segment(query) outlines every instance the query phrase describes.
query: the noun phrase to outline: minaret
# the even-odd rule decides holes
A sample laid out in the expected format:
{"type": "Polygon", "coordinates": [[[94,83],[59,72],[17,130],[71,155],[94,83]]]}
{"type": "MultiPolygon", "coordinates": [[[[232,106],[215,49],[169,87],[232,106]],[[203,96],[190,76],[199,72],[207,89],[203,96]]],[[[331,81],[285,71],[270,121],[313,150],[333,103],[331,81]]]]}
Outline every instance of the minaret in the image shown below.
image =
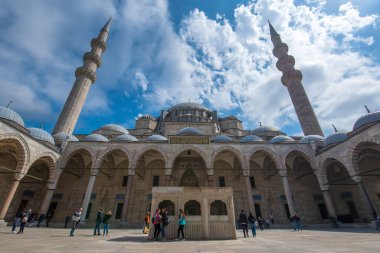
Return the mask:
{"type": "Polygon", "coordinates": [[[273,54],[278,60],[276,64],[277,68],[283,73],[281,80],[283,85],[287,87],[297,115],[301,125],[304,135],[317,135],[324,136],[316,116],[305,91],[301,81],[302,79],[302,73],[294,68],[295,60],[293,56],[287,54],[288,50],[287,44],[283,43],[280,36],[269,22],[270,31],[271,39],[274,45],[273,54]]]}
{"type": "Polygon", "coordinates": [[[102,62],[101,57],[102,53],[104,53],[106,49],[106,43],[109,33],[111,18],[110,18],[101,30],[97,38],[94,38],[91,42],[91,52],[86,52],[83,56],[83,66],[76,69],[75,73],[76,79],[69,95],[66,101],[62,111],[54,128],[53,134],[62,132],[71,133],[73,132],[83,106],[90,88],[96,79],[96,71],[100,66],[102,62]]]}

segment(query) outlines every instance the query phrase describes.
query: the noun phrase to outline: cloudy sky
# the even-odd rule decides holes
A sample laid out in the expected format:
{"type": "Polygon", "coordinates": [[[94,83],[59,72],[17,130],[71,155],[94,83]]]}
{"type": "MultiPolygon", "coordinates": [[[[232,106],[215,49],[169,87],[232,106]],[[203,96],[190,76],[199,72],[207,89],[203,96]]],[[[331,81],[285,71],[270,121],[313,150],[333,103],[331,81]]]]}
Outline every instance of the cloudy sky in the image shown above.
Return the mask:
{"type": "Polygon", "coordinates": [[[303,72],[303,83],[325,133],[332,133],[331,123],[339,129],[351,130],[356,119],[365,113],[364,104],[373,111],[380,110],[380,16],[380,3],[371,0],[335,1],[319,0],[260,0],[254,1],[232,0],[156,0],[119,0],[111,1],[97,0],[85,1],[1,0],[0,8],[0,104],[5,105],[12,99],[12,108],[23,117],[28,127],[44,125],[44,130],[51,131],[75,79],[74,74],[76,68],[82,65],[82,55],[90,49],[90,42],[111,15],[113,19],[107,50],[103,56],[103,65],[97,70],[97,80],[91,89],[74,133],[88,133],[107,123],[117,123],[133,129],[135,118],[142,114],[159,115],[161,109],[165,109],[177,103],[191,101],[198,102],[218,111],[221,117],[233,114],[242,119],[245,129],[253,129],[260,123],[275,126],[292,135],[298,135],[302,132],[287,90],[280,82],[281,74],[275,67],[276,59],[272,54],[272,48],[267,21],[271,22],[289,48],[289,53],[296,58],[296,68],[303,72]]]}

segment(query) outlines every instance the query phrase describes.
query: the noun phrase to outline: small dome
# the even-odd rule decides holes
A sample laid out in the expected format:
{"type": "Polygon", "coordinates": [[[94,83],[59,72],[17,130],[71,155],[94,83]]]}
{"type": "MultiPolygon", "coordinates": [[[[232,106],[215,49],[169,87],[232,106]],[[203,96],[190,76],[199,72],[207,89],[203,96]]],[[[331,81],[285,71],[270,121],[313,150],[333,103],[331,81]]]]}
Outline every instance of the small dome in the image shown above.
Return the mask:
{"type": "Polygon", "coordinates": [[[310,143],[311,142],[322,142],[326,139],[325,138],[319,135],[306,135],[308,136],[304,136],[300,141],[299,139],[299,143],[306,144],[310,143]]]}
{"type": "Polygon", "coordinates": [[[274,137],[268,142],[271,144],[285,143],[294,142],[294,138],[293,140],[291,137],[283,135],[279,135],[274,137]]]}
{"type": "Polygon", "coordinates": [[[157,120],[151,115],[147,114],[142,116],[138,119],[144,119],[157,120]]]}
{"type": "Polygon", "coordinates": [[[91,134],[89,135],[88,135],[81,139],[81,141],[98,142],[108,142],[108,140],[105,136],[98,134],[91,134]]]}
{"type": "Polygon", "coordinates": [[[380,121],[380,111],[375,111],[377,112],[371,112],[366,114],[362,116],[356,121],[354,125],[353,130],[355,130],[365,125],[379,121],[380,121]]]}
{"type": "Polygon", "coordinates": [[[28,128],[29,132],[30,130],[30,135],[34,138],[39,140],[47,142],[53,145],[55,145],[54,139],[53,138],[49,133],[42,129],[38,128],[28,128]]]}
{"type": "Polygon", "coordinates": [[[103,126],[99,129],[102,130],[108,130],[121,133],[125,134],[129,134],[128,130],[124,127],[120,125],[114,124],[108,124],[103,126]]]}
{"type": "Polygon", "coordinates": [[[167,140],[168,139],[163,136],[159,135],[152,135],[150,136],[145,139],[144,140],[144,141],[149,142],[166,142],[167,140]]]}
{"type": "Polygon", "coordinates": [[[192,127],[186,127],[182,129],[177,132],[176,135],[204,135],[200,132],[201,131],[197,129],[192,127]]]}
{"type": "Polygon", "coordinates": [[[268,126],[261,126],[249,132],[253,135],[256,135],[268,132],[279,132],[279,130],[274,127],[268,126]]]}
{"type": "Polygon", "coordinates": [[[168,111],[170,110],[187,109],[196,109],[196,108],[205,110],[210,111],[211,111],[210,109],[206,107],[201,104],[193,102],[186,102],[184,103],[180,103],[175,105],[168,109],[168,111]]]}
{"type": "Polygon", "coordinates": [[[244,137],[238,142],[242,143],[257,142],[261,142],[264,140],[260,137],[255,135],[249,135],[244,137]]]}
{"type": "Polygon", "coordinates": [[[14,111],[9,108],[2,106],[0,106],[0,118],[2,118],[14,122],[19,125],[23,127],[25,127],[24,122],[20,115],[14,111]]]}
{"type": "Polygon", "coordinates": [[[339,132],[334,132],[325,138],[324,142],[324,146],[328,146],[328,145],[341,142],[347,139],[348,139],[348,132],[346,131],[337,131],[339,132]]]}
{"type": "Polygon", "coordinates": [[[212,142],[233,142],[232,138],[226,135],[217,135],[212,138],[211,139],[212,142]]]}
{"type": "Polygon", "coordinates": [[[122,134],[124,135],[120,135],[113,139],[112,141],[121,142],[138,142],[138,139],[135,137],[129,134],[122,134]]]}
{"type": "Polygon", "coordinates": [[[61,133],[57,133],[53,135],[53,138],[56,143],[61,143],[65,140],[68,139],[70,141],[78,141],[78,138],[71,134],[64,132],[59,132],[61,133]]]}

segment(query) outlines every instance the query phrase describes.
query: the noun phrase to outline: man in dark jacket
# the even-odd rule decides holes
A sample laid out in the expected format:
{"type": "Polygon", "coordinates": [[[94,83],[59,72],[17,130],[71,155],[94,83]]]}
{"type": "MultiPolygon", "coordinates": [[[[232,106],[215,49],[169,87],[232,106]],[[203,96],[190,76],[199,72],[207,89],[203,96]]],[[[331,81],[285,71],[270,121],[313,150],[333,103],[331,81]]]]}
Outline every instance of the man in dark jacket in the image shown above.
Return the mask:
{"type": "Polygon", "coordinates": [[[96,223],[94,230],[94,234],[92,235],[100,235],[100,228],[103,218],[103,209],[102,209],[97,212],[96,223]]]}
{"type": "Polygon", "coordinates": [[[241,214],[240,212],[238,221],[240,224],[243,230],[244,236],[245,237],[249,237],[248,230],[248,219],[245,213],[244,214],[244,210],[241,210],[241,214]]]}

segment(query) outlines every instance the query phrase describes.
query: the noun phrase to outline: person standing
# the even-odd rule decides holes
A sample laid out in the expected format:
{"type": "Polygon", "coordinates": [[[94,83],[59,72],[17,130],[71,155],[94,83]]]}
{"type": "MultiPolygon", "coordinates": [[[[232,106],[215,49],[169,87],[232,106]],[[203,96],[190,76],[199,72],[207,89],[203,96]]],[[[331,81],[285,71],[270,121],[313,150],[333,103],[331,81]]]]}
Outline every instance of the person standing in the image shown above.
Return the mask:
{"type": "Polygon", "coordinates": [[[160,214],[160,209],[158,208],[155,213],[152,219],[152,221],[154,225],[155,230],[154,231],[154,240],[159,240],[160,228],[161,215],[160,214]]]}
{"type": "Polygon", "coordinates": [[[64,223],[64,228],[67,228],[67,226],[70,220],[70,216],[68,214],[65,218],[64,223]]]}
{"type": "Polygon", "coordinates": [[[102,224],[103,222],[103,236],[108,236],[108,231],[109,221],[112,216],[112,212],[109,210],[103,217],[102,224]]]}
{"type": "Polygon", "coordinates": [[[20,222],[21,222],[20,224],[20,228],[17,234],[23,234],[25,226],[29,218],[29,214],[26,210],[25,208],[22,213],[22,216],[20,222]]]}
{"type": "Polygon", "coordinates": [[[177,233],[177,238],[174,240],[179,240],[180,232],[182,236],[182,238],[181,240],[185,240],[184,232],[184,228],[186,224],[186,217],[184,211],[181,209],[179,209],[179,213],[178,224],[179,225],[177,233]]]}
{"type": "Polygon", "coordinates": [[[258,223],[260,230],[262,230],[263,232],[264,228],[263,223],[263,219],[260,218],[262,217],[258,217],[258,223]]]}
{"type": "Polygon", "coordinates": [[[98,210],[96,218],[96,224],[95,226],[93,235],[95,236],[96,234],[99,235],[100,235],[100,228],[103,218],[103,209],[99,210],[98,210]]]}
{"type": "Polygon", "coordinates": [[[166,241],[166,233],[167,227],[169,224],[169,220],[168,213],[166,209],[167,208],[163,208],[161,214],[161,229],[162,241],[166,241]]]}
{"type": "Polygon", "coordinates": [[[148,234],[149,230],[150,217],[150,213],[148,212],[147,211],[144,217],[144,223],[143,232],[144,234],[148,234]]]}
{"type": "Polygon", "coordinates": [[[242,211],[240,212],[238,222],[240,223],[243,230],[244,237],[249,237],[248,230],[248,219],[245,213],[244,214],[244,210],[240,210],[242,211]]]}
{"type": "Polygon", "coordinates": [[[49,212],[46,216],[46,227],[49,227],[49,224],[53,216],[51,212],[49,212]]]}
{"type": "Polygon", "coordinates": [[[250,211],[248,218],[248,222],[252,231],[252,234],[254,238],[256,235],[256,220],[250,211]]]}
{"type": "Polygon", "coordinates": [[[15,232],[17,225],[19,225],[20,224],[22,216],[22,211],[18,211],[20,212],[17,212],[15,217],[14,217],[12,225],[12,229],[11,231],[12,233],[16,233],[16,230],[15,232]]]}
{"type": "Polygon", "coordinates": [[[78,210],[73,213],[72,218],[72,226],[70,234],[71,237],[74,236],[74,232],[77,226],[80,221],[82,213],[82,208],[79,208],[78,210]]]}
{"type": "Polygon", "coordinates": [[[339,228],[338,224],[337,223],[337,218],[333,216],[330,216],[330,221],[332,225],[332,228],[339,228]]]}

